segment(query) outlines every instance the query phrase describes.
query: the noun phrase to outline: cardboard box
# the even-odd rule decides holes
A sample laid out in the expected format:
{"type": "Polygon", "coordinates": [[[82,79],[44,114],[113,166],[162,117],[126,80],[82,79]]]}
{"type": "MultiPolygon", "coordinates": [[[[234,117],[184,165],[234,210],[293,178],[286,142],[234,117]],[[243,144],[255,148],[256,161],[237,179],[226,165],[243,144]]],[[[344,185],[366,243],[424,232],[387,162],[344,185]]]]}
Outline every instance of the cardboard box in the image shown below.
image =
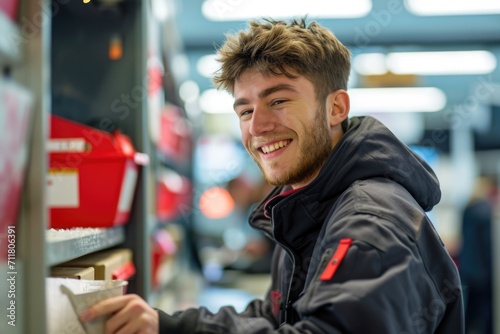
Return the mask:
{"type": "Polygon", "coordinates": [[[83,267],[85,268],[77,267],[60,267],[56,266],[51,268],[50,273],[50,277],[69,278],[75,279],[94,280],[95,278],[95,271],[93,267],[83,267]]]}
{"type": "Polygon", "coordinates": [[[94,270],[96,280],[108,280],[117,279],[128,280],[135,272],[135,268],[132,261],[132,253],[130,249],[114,249],[97,252],[72,260],[63,264],[66,267],[92,267],[94,270]]]}

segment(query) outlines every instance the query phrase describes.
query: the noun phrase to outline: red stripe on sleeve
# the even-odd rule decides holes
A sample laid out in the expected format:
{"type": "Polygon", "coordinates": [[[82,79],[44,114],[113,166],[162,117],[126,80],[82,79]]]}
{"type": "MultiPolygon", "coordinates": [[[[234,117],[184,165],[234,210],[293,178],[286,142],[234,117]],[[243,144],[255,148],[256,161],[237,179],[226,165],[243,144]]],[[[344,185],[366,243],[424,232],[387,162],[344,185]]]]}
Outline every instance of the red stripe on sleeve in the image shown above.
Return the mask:
{"type": "Polygon", "coordinates": [[[340,264],[347,252],[352,243],[352,239],[348,238],[345,238],[340,240],[339,244],[335,252],[320,276],[320,281],[327,281],[332,279],[340,264]]]}

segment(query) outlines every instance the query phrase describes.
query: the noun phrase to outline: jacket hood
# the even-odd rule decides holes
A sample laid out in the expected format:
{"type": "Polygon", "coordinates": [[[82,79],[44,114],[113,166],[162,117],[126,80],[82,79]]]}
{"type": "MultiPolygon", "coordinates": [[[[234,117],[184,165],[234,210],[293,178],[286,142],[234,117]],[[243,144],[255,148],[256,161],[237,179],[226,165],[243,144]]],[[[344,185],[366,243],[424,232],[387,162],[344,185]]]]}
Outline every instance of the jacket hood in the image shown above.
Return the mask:
{"type": "Polygon", "coordinates": [[[316,179],[306,186],[296,191],[290,192],[290,187],[278,187],[272,190],[256,209],[250,218],[251,225],[256,226],[262,225],[259,221],[270,220],[266,213],[266,207],[272,206],[285,197],[294,195],[305,196],[313,195],[320,202],[325,202],[338,196],[346,190],[355,181],[382,177],[390,179],[402,185],[415,199],[425,211],[431,210],[439,201],[441,197],[439,182],[434,172],[426,162],[398,139],[389,129],[380,122],[372,117],[352,117],[348,129],[340,141],[336,145],[316,179]]]}
{"type": "Polygon", "coordinates": [[[320,193],[320,200],[332,196],[337,196],[345,190],[355,181],[378,177],[384,177],[392,180],[403,186],[415,199],[425,211],[431,210],[439,201],[441,197],[439,182],[434,172],[426,162],[398,139],[389,129],[376,119],[368,117],[355,117],[351,118],[348,130],[336,146],[322,170],[316,179],[303,189],[320,193]]]}

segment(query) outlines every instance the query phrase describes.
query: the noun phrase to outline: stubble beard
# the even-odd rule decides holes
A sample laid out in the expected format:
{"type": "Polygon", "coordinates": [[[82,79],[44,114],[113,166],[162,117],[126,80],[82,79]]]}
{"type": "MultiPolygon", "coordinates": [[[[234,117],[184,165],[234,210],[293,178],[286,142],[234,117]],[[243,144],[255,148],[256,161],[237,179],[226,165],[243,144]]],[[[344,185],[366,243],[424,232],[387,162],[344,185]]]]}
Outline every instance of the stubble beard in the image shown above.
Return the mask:
{"type": "Polygon", "coordinates": [[[303,139],[303,140],[295,161],[285,172],[280,175],[274,176],[269,176],[259,162],[255,160],[265,179],[270,184],[276,186],[281,186],[299,184],[310,179],[316,175],[326,162],[332,150],[332,141],[330,135],[329,130],[326,126],[326,116],[321,107],[317,112],[317,116],[312,126],[308,129],[309,133],[305,134],[309,137],[303,139]]]}

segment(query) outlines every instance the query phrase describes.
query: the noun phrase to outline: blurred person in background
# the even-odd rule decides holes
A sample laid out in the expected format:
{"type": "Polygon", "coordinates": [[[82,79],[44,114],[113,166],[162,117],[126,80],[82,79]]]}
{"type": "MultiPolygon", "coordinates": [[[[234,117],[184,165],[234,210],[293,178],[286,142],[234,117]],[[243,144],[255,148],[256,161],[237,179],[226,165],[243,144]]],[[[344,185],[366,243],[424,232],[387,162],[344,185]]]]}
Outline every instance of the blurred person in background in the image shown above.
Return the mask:
{"type": "Polygon", "coordinates": [[[470,199],[462,213],[462,245],[459,255],[459,262],[460,274],[464,288],[465,316],[466,333],[492,334],[493,321],[492,316],[493,297],[492,262],[492,225],[494,217],[494,208],[496,189],[496,184],[492,178],[480,175],[476,180],[470,199]]]}
{"type": "Polygon", "coordinates": [[[271,273],[271,286],[265,298],[253,300],[241,314],[229,305],[214,313],[203,307],[188,309],[171,314],[153,309],[137,296],[129,295],[108,299],[91,307],[80,315],[81,321],[90,321],[98,316],[112,315],[106,323],[109,333],[339,333],[363,334],[372,333],[397,334],[420,333],[460,334],[464,333],[462,292],[458,271],[426,214],[439,202],[441,194],[436,175],[428,165],[380,122],[370,117],[348,117],[350,106],[347,84],[350,72],[351,53],[329,30],[314,22],[306,25],[305,20],[281,21],[250,21],[248,30],[229,35],[218,51],[221,69],[213,79],[217,87],[228,91],[235,97],[234,108],[240,123],[243,145],[260,168],[266,180],[275,187],[251,214],[250,225],[268,235],[275,244],[271,273]]]}

